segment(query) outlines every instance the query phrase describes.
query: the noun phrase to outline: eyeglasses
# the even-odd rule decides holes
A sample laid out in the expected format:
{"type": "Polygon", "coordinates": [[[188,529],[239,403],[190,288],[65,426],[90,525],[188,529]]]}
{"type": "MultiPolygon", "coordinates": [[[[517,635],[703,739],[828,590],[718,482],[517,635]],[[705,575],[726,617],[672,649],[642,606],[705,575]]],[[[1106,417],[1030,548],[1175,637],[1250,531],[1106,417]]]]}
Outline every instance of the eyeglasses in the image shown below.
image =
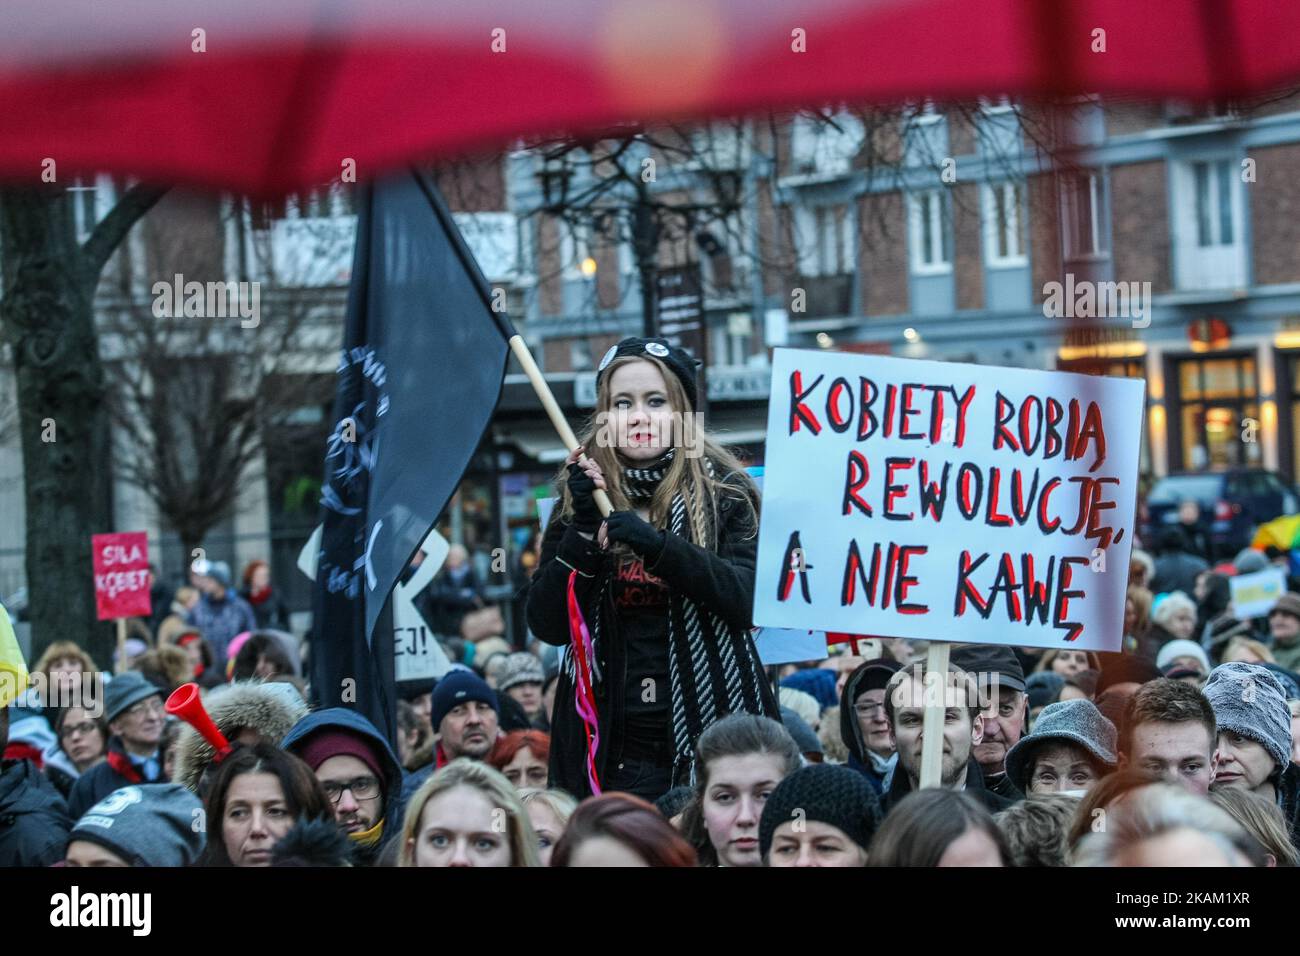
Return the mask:
{"type": "Polygon", "coordinates": [[[153,697],[136,704],[126,710],[124,715],[131,716],[144,716],[163,715],[165,712],[164,703],[157,697],[153,697]]]}
{"type": "Polygon", "coordinates": [[[92,721],[85,721],[77,724],[66,726],[61,730],[60,739],[68,739],[77,734],[91,734],[98,731],[98,725],[92,721]]]}
{"type": "Polygon", "coordinates": [[[331,803],[336,804],[341,800],[344,791],[351,791],[355,800],[368,800],[379,796],[380,790],[380,781],[373,776],[364,776],[345,782],[322,782],[323,787],[331,803]]]}
{"type": "Polygon", "coordinates": [[[854,709],[857,714],[861,717],[871,717],[878,713],[883,713],[885,708],[883,703],[872,703],[868,702],[864,703],[855,704],[854,709]]]}

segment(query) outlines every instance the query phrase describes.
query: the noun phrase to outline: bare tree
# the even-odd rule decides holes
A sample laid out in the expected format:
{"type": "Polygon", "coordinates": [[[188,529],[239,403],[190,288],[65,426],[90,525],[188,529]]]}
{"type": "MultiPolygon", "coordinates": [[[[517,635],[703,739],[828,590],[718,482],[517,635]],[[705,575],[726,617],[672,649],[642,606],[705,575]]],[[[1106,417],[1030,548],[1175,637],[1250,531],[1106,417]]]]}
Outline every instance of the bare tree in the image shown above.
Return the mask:
{"type": "Polygon", "coordinates": [[[108,410],[115,428],[115,474],[141,489],[180,538],[188,562],[213,527],[230,515],[245,484],[261,477],[266,436],[304,405],[328,401],[332,358],[338,346],[353,238],[350,218],[339,215],[337,188],[289,198],[288,205],[299,213],[291,218],[266,218],[245,201],[222,200],[216,230],[207,217],[190,212],[144,232],[147,295],[141,295],[139,276],[122,270],[118,307],[105,316],[101,333],[112,348],[108,410]],[[225,255],[213,256],[213,234],[220,235],[225,255]],[[227,281],[231,260],[238,261],[238,281],[227,281]]]}
{"type": "Polygon", "coordinates": [[[110,631],[96,621],[91,572],[91,532],[112,529],[109,490],[108,417],[104,402],[105,388],[93,307],[95,290],[106,263],[134,224],[161,198],[165,189],[143,183],[127,189],[85,240],[79,242],[70,194],[60,182],[0,190],[0,329],[12,351],[24,469],[26,528],[25,559],[35,651],[57,638],[74,636],[104,663],[109,659],[110,631]]]}

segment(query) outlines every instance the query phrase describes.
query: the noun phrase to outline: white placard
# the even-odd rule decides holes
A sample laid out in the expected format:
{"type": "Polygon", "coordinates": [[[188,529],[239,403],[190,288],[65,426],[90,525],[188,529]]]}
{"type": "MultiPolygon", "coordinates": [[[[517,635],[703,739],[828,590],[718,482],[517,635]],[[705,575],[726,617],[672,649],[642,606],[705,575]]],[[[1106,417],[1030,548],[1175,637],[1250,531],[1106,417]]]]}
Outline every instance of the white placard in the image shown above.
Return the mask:
{"type": "Polygon", "coordinates": [[[1280,568],[1269,568],[1261,571],[1229,578],[1231,599],[1235,616],[1240,619],[1250,619],[1266,616],[1287,588],[1285,571],[1280,568]]]}
{"type": "MultiPolygon", "coordinates": [[[[395,679],[399,681],[426,678],[441,678],[452,665],[413,602],[415,597],[429,583],[445,561],[449,551],[449,543],[435,531],[431,532],[419,548],[426,555],[420,566],[405,583],[399,581],[394,590],[392,600],[395,679]]],[[[300,553],[297,566],[310,579],[315,579],[323,527],[318,525],[300,553]]]]}
{"type": "Polygon", "coordinates": [[[754,615],[756,625],[914,639],[1117,651],[1120,643],[1134,513],[1144,381],[822,351],[779,349],[774,353],[754,615]]]}
{"type": "Polygon", "coordinates": [[[753,636],[756,649],[764,666],[825,660],[829,656],[825,632],[819,631],[772,628],[756,628],[753,636]]]}

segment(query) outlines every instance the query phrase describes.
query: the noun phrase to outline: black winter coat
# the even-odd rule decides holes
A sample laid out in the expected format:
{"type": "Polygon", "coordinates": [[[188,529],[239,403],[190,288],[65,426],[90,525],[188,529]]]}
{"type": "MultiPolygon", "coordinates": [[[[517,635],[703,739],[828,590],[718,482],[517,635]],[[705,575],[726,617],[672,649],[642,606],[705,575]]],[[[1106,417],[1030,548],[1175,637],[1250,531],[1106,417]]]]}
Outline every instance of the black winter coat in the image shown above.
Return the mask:
{"type": "MultiPolygon", "coordinates": [[[[983,804],[992,815],[1013,806],[1019,800],[1009,799],[985,787],[981,767],[972,757],[967,768],[965,792],[983,804]]],[[[882,807],[887,812],[912,791],[911,781],[901,765],[896,767],[889,788],[882,798],[882,807]]]]}
{"type": "Polygon", "coordinates": [[[33,763],[27,760],[0,761],[0,867],[47,867],[63,859],[71,825],[64,799],[33,763]]]}
{"type": "MultiPolygon", "coordinates": [[[[541,641],[563,647],[570,641],[566,591],[572,567],[580,572],[574,591],[590,628],[598,612],[596,601],[603,590],[602,633],[596,650],[597,662],[604,679],[594,688],[601,740],[596,759],[597,776],[604,780],[613,744],[623,738],[626,661],[626,649],[618,634],[618,622],[611,589],[602,586],[613,569],[614,558],[563,521],[557,508],[544,535],[540,562],[529,586],[526,615],[531,632],[541,641]]],[[[748,631],[751,627],[757,545],[753,514],[743,503],[724,495],[719,500],[718,549],[706,550],[669,531],[659,560],[645,567],[673,590],[717,614],[728,626],[748,631]]],[[[563,668],[558,679],[551,733],[550,783],[581,799],[591,793],[585,766],[587,747],[584,725],[575,708],[573,681],[563,668]]],[[[768,717],[779,714],[769,683],[759,680],[768,717]]],[[[671,723],[667,722],[663,733],[671,751],[671,723]]],[[[761,675],[752,642],[748,645],[761,675]]]]}
{"type": "MultiPolygon", "coordinates": [[[[88,810],[103,798],[118,789],[133,784],[167,782],[166,777],[160,773],[155,779],[144,779],[137,773],[131,777],[118,772],[113,765],[112,755],[115,753],[126,760],[126,753],[119,738],[111,737],[109,743],[109,759],[101,762],[86,770],[75,782],[68,800],[68,810],[74,824],[88,810]]],[[[159,760],[161,766],[161,754],[159,760]]]]}

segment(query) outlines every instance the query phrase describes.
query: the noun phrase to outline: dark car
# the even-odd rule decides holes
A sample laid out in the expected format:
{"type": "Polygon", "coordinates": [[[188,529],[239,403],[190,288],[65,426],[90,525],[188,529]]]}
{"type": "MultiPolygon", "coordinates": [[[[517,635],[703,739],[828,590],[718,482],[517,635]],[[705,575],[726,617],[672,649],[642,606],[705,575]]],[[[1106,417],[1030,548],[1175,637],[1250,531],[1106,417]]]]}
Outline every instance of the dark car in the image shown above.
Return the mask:
{"type": "Polygon", "coordinates": [[[1201,511],[1200,525],[1208,534],[1216,558],[1232,556],[1249,545],[1258,526],[1279,516],[1296,513],[1300,508],[1300,495],[1281,473],[1259,469],[1233,469],[1220,472],[1174,473],[1158,480],[1147,495],[1143,537],[1148,546],[1156,546],[1162,529],[1177,524],[1179,507],[1184,500],[1197,500],[1201,511]]]}

